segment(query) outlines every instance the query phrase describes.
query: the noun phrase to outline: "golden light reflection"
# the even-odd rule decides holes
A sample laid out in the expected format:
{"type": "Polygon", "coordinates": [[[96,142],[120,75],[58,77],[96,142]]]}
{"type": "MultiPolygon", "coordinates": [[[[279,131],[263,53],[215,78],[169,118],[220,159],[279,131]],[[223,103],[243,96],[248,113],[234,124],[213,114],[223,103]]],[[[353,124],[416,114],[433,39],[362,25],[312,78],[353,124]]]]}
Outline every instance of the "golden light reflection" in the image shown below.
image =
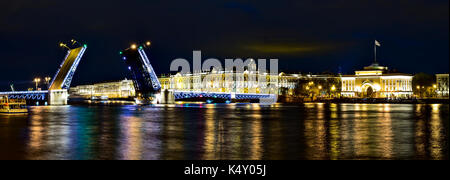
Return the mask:
{"type": "Polygon", "coordinates": [[[183,152],[185,148],[184,147],[184,136],[185,138],[183,131],[184,127],[184,123],[183,121],[179,121],[175,122],[173,120],[171,121],[164,121],[163,130],[165,136],[166,136],[163,149],[163,157],[164,155],[167,160],[183,159],[185,158],[185,154],[183,152]]]}
{"type": "Polygon", "coordinates": [[[244,138],[243,126],[243,122],[241,121],[235,121],[231,123],[230,121],[227,121],[227,130],[233,132],[233,133],[227,135],[226,142],[228,144],[225,148],[230,152],[230,157],[226,157],[227,159],[238,160],[243,159],[242,154],[240,150],[243,145],[244,138]]]}
{"type": "Polygon", "coordinates": [[[361,109],[361,105],[359,104],[354,104],[354,110],[356,111],[360,111],[361,109]]]}
{"type": "MultiPolygon", "coordinates": [[[[340,139],[341,141],[341,149],[340,153],[342,158],[346,158],[352,156],[353,154],[353,145],[352,140],[353,132],[351,128],[352,126],[353,121],[350,121],[345,120],[341,121],[341,127],[340,125],[341,135],[340,139]]],[[[349,116],[346,112],[342,112],[340,117],[342,118],[340,119],[347,119],[350,117],[349,116]]],[[[346,105],[341,105],[341,109],[346,109],[346,105]]]]}
{"type": "Polygon", "coordinates": [[[263,154],[262,145],[263,140],[261,139],[263,138],[262,131],[262,123],[261,116],[259,113],[258,116],[253,116],[254,120],[252,124],[251,131],[252,136],[251,141],[251,152],[250,159],[253,160],[259,160],[261,159],[263,154]]]}
{"type": "Polygon", "coordinates": [[[383,112],[390,112],[391,111],[390,106],[390,104],[383,104],[383,112]]]}
{"type": "Polygon", "coordinates": [[[368,109],[367,104],[362,104],[362,111],[367,111],[368,109]]]}
{"type": "Polygon", "coordinates": [[[214,118],[215,114],[215,109],[209,108],[207,108],[205,114],[205,125],[204,146],[203,144],[204,150],[203,159],[208,160],[214,160],[220,158],[215,156],[215,151],[218,147],[216,146],[219,145],[219,147],[221,143],[217,143],[217,139],[216,138],[217,132],[215,128],[215,122],[214,118]]]}
{"type": "Polygon", "coordinates": [[[332,113],[332,115],[336,116],[336,117],[331,119],[330,122],[330,159],[335,160],[339,159],[340,155],[340,142],[339,125],[339,121],[336,119],[337,115],[336,113],[332,113]]]}
{"type": "Polygon", "coordinates": [[[215,108],[215,105],[213,104],[205,104],[204,106],[209,109],[211,109],[215,108]]]}
{"type": "Polygon", "coordinates": [[[392,148],[393,135],[392,128],[392,121],[391,114],[390,112],[385,110],[382,116],[379,116],[377,120],[380,125],[377,129],[378,130],[377,134],[379,138],[378,141],[377,139],[379,145],[378,145],[381,149],[381,157],[388,159],[392,158],[393,151],[392,148]]]}
{"type": "Polygon", "coordinates": [[[417,104],[416,107],[416,113],[419,113],[417,114],[421,113],[422,109],[422,104],[417,104]]]}
{"type": "Polygon", "coordinates": [[[304,103],[305,107],[309,109],[314,109],[316,106],[316,104],[314,103],[304,103]]]}
{"type": "Polygon", "coordinates": [[[432,107],[432,113],[439,113],[441,104],[433,104],[431,105],[432,107]]]}
{"type": "MultiPolygon", "coordinates": [[[[355,155],[358,157],[368,157],[366,156],[370,153],[369,140],[369,135],[367,129],[369,129],[370,128],[369,123],[367,118],[367,112],[360,113],[362,112],[358,111],[356,113],[355,111],[354,129],[354,133],[352,141],[354,142],[354,147],[355,155]]],[[[358,107],[360,106],[355,106],[358,107]]]]}
{"type": "Polygon", "coordinates": [[[34,150],[38,150],[41,148],[42,148],[43,143],[44,129],[42,123],[43,117],[38,115],[34,115],[29,119],[31,119],[30,136],[30,142],[29,144],[31,149],[34,150]]]}
{"type": "Polygon", "coordinates": [[[141,130],[142,126],[142,119],[137,117],[131,116],[126,116],[124,117],[123,118],[123,123],[122,125],[124,129],[122,130],[123,132],[124,137],[122,139],[123,147],[121,148],[122,150],[122,156],[124,159],[131,160],[137,160],[142,159],[142,134],[141,130]]]}
{"type": "Polygon", "coordinates": [[[229,103],[231,104],[227,104],[226,107],[228,109],[236,109],[236,104],[234,103],[229,103]]]}
{"type": "MultiPolygon", "coordinates": [[[[261,108],[262,107],[258,104],[252,104],[252,106],[251,106],[253,110],[260,110],[261,108]]],[[[255,115],[257,114],[252,114],[255,115]]],[[[259,113],[258,115],[260,115],[259,113]]]]}
{"type": "Polygon", "coordinates": [[[337,104],[333,103],[330,104],[330,109],[332,112],[336,112],[338,110],[337,107],[338,107],[337,104]]]}
{"type": "Polygon", "coordinates": [[[443,155],[443,143],[447,140],[443,139],[442,131],[443,125],[441,124],[441,120],[439,116],[439,110],[440,104],[433,104],[432,107],[432,112],[430,122],[430,136],[430,145],[431,145],[429,150],[430,152],[431,158],[434,159],[439,160],[437,159],[442,159],[443,155]]]}
{"type": "Polygon", "coordinates": [[[326,159],[326,154],[327,144],[326,136],[327,134],[327,129],[325,125],[325,118],[323,106],[323,103],[317,103],[317,113],[313,113],[308,117],[304,121],[305,125],[305,129],[304,134],[306,142],[307,147],[306,151],[307,155],[307,158],[312,159],[326,159]]]}
{"type": "Polygon", "coordinates": [[[323,110],[324,106],[324,103],[317,103],[317,106],[318,110],[323,110]]]}
{"type": "Polygon", "coordinates": [[[426,153],[425,142],[425,135],[426,125],[424,120],[422,119],[421,119],[416,122],[415,131],[415,143],[416,155],[420,157],[425,157],[426,153]]]}

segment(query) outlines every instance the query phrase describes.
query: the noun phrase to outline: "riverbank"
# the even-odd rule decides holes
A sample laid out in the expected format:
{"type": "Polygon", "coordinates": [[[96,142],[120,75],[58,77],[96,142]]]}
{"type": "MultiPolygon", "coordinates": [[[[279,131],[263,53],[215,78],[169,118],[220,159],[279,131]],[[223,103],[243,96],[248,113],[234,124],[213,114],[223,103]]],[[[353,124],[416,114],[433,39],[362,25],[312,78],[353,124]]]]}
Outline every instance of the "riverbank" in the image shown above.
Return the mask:
{"type": "Polygon", "coordinates": [[[335,103],[362,103],[375,104],[380,103],[401,104],[449,104],[449,99],[439,99],[435,98],[431,99],[398,99],[376,98],[316,98],[314,99],[310,98],[290,97],[286,97],[280,96],[278,100],[282,103],[297,103],[314,102],[335,103]]]}

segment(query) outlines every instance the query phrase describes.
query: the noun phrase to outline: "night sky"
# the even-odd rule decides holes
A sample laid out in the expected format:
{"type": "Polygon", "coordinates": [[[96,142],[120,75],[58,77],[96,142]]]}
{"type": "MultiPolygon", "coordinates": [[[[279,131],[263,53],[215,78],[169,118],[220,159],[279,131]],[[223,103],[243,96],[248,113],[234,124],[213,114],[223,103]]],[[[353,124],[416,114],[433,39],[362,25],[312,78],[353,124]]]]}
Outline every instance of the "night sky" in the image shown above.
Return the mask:
{"type": "Polygon", "coordinates": [[[381,42],[378,55],[380,64],[407,73],[425,72],[432,74],[449,72],[449,0],[390,0],[374,1],[352,0],[288,0],[272,1],[258,0],[254,1],[242,0],[132,0],[122,1],[108,0],[72,1],[28,0],[0,1],[0,90],[9,90],[9,85],[12,81],[18,87],[34,87],[32,79],[37,76],[53,76],[67,51],[57,45],[62,41],[69,41],[73,38],[87,44],[88,48],[76,72],[72,85],[122,79],[128,76],[127,70],[118,53],[132,43],[150,40],[152,44],[149,55],[151,62],[158,74],[169,73],[170,62],[177,57],[192,60],[192,50],[201,50],[204,58],[279,58],[280,70],[289,72],[296,71],[318,73],[328,71],[349,74],[373,62],[373,47],[375,38],[381,42]]]}

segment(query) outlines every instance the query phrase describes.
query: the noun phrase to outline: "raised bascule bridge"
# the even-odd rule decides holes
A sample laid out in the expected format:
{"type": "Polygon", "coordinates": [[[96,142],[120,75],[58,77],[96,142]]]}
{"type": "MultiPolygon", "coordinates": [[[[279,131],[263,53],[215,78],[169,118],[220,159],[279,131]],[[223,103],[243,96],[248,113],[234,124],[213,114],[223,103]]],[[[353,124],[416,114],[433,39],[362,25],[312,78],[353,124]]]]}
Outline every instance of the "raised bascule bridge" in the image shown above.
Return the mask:
{"type": "Polygon", "coordinates": [[[160,92],[161,88],[161,85],[153,68],[151,65],[147,55],[144,50],[144,46],[147,47],[151,44],[146,42],[146,45],[137,47],[138,46],[134,44],[130,47],[120,52],[122,59],[126,64],[129,71],[130,71],[135,89],[136,99],[137,103],[148,104],[153,103],[157,100],[157,96],[160,92]]]}
{"type": "Polygon", "coordinates": [[[66,55],[63,61],[59,67],[56,73],[49,86],[48,90],[22,91],[0,92],[0,95],[7,95],[11,99],[25,99],[28,101],[42,101],[47,102],[48,105],[66,105],[68,98],[68,90],[72,81],[73,76],[80,61],[87,48],[87,45],[78,46],[74,48],[69,48],[66,44],[61,44],[61,46],[66,47],[68,50],[66,55]]]}
{"type": "MultiPolygon", "coordinates": [[[[136,93],[136,101],[140,104],[154,104],[158,103],[165,104],[171,104],[178,100],[182,101],[197,100],[231,101],[236,100],[258,100],[259,102],[267,100],[271,103],[276,99],[276,94],[261,94],[239,93],[231,93],[217,92],[181,91],[166,89],[162,90],[159,80],[152,66],[145,50],[151,44],[147,43],[141,46],[134,45],[120,52],[122,60],[127,64],[127,67],[131,74],[136,93]]],[[[25,99],[29,102],[44,102],[48,105],[67,105],[69,96],[68,92],[75,72],[87,48],[87,45],[82,45],[71,48],[64,44],[60,45],[68,49],[67,53],[58,69],[49,86],[48,90],[20,91],[0,92],[0,95],[6,95],[11,99],[25,99]]]]}
{"type": "Polygon", "coordinates": [[[197,101],[226,102],[246,100],[249,100],[253,102],[268,103],[275,103],[277,99],[277,94],[240,93],[230,93],[206,91],[205,92],[199,91],[182,91],[167,89],[162,90],[160,82],[152,66],[145,50],[151,45],[148,42],[140,46],[134,44],[130,47],[120,52],[121,57],[128,67],[127,67],[131,74],[137,97],[137,103],[148,104],[171,104],[176,102],[174,101],[197,101]]]}

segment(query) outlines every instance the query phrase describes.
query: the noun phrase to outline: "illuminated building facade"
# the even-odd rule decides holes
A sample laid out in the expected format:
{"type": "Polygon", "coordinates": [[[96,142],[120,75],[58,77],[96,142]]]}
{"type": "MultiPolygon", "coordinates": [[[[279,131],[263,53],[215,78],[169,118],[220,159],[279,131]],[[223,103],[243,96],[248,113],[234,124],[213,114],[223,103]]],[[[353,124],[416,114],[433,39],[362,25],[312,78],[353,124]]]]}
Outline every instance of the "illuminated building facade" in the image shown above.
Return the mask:
{"type": "MultiPolygon", "coordinates": [[[[228,93],[232,92],[239,93],[276,94],[280,94],[281,92],[280,88],[284,88],[290,95],[292,95],[297,85],[300,76],[296,74],[288,74],[282,73],[275,75],[263,74],[265,75],[254,74],[247,71],[243,73],[239,74],[234,73],[226,74],[223,72],[212,71],[192,74],[182,74],[178,73],[174,75],[163,76],[159,77],[162,90],[190,91],[193,92],[221,92],[228,93]],[[258,77],[263,76],[262,78],[266,78],[266,88],[260,88],[258,84],[258,77]],[[276,86],[269,88],[271,84],[276,86]],[[205,80],[205,78],[210,78],[209,80],[205,80]]],[[[134,81],[125,79],[121,81],[103,83],[99,83],[91,85],[82,85],[70,88],[69,92],[71,97],[80,97],[90,99],[93,97],[106,97],[110,99],[117,98],[128,98],[135,97],[136,94],[133,82],[134,81]]]]}
{"type": "Polygon", "coordinates": [[[175,75],[160,77],[161,86],[163,90],[167,89],[179,91],[205,92],[244,93],[279,94],[281,88],[287,89],[288,93],[292,94],[297,85],[298,81],[299,75],[293,74],[288,75],[284,73],[276,74],[269,74],[267,73],[261,74],[257,72],[245,71],[242,73],[233,73],[214,70],[210,72],[206,72],[190,74],[184,74],[178,73],[175,75]]]}
{"type": "Polygon", "coordinates": [[[449,74],[436,74],[436,81],[437,86],[436,93],[437,93],[439,97],[449,97],[449,74]]]}
{"type": "Polygon", "coordinates": [[[366,67],[365,66],[363,70],[355,71],[355,75],[346,75],[341,77],[342,87],[341,92],[341,96],[346,97],[369,98],[408,98],[412,97],[413,93],[412,84],[412,80],[413,76],[408,74],[398,73],[389,73],[388,68],[383,66],[379,66],[378,63],[374,63],[371,65],[366,67]]]}
{"type": "Polygon", "coordinates": [[[132,80],[129,80],[125,79],[125,80],[113,82],[100,83],[91,85],[82,85],[70,88],[69,92],[71,97],[81,97],[85,98],[90,99],[94,97],[106,97],[111,99],[118,98],[127,98],[134,97],[135,95],[135,89],[132,80]]]}

